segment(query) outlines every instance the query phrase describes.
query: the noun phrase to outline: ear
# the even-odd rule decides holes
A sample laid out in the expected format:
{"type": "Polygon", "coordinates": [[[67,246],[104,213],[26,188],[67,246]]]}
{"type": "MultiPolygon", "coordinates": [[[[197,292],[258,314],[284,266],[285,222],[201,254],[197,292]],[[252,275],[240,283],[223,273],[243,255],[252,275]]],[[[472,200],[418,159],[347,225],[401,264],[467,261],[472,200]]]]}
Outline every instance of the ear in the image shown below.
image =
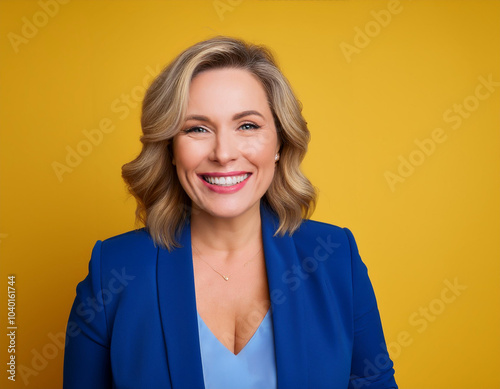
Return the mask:
{"type": "Polygon", "coordinates": [[[278,154],[276,155],[280,156],[281,144],[281,142],[278,142],[278,143],[275,150],[275,155],[278,154]]]}

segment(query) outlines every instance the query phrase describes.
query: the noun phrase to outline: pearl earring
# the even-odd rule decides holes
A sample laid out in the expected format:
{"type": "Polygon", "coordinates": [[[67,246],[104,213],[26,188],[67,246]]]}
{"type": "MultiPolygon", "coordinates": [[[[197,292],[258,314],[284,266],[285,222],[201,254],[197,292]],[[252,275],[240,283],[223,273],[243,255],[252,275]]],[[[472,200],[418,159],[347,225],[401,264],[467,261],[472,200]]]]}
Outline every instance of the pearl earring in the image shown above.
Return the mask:
{"type": "Polygon", "coordinates": [[[275,161],[278,161],[279,157],[279,156],[277,153],[275,156],[275,161]]]}

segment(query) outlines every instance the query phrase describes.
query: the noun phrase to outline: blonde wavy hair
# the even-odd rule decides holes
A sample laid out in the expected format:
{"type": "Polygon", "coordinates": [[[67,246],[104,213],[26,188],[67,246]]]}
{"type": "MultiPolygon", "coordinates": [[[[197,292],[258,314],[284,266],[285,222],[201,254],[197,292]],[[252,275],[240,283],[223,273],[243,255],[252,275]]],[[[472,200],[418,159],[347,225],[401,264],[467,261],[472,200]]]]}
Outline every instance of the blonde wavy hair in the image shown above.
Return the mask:
{"type": "Polygon", "coordinates": [[[191,213],[191,201],[181,186],[172,162],[172,139],[180,131],[185,119],[190,83],[197,74],[210,69],[227,68],[239,68],[249,71],[260,80],[266,92],[280,141],[280,158],[277,164],[273,181],[262,199],[278,216],[279,226],[275,234],[293,233],[300,225],[303,218],[310,218],[316,203],[316,190],[299,169],[306,152],[310,136],[306,121],[301,114],[302,106],[295,96],[287,80],[281,72],[270,50],[264,46],[256,45],[231,37],[217,36],[189,47],[168,64],[152,83],[146,92],[142,106],[141,126],[143,133],[141,137],[142,149],[138,157],[122,166],[122,176],[129,191],[137,200],[136,221],[143,223],[155,243],[170,250],[179,246],[177,239],[180,232],[191,213]]]}

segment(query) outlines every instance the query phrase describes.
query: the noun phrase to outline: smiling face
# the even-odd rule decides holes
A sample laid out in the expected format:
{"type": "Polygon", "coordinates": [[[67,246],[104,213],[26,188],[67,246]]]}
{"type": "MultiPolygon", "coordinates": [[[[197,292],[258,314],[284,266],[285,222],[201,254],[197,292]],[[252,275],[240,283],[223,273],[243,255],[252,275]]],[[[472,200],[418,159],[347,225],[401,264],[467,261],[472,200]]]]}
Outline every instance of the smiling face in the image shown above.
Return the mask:
{"type": "Polygon", "coordinates": [[[186,119],[180,131],[173,139],[173,159],[181,185],[192,201],[193,207],[216,217],[230,218],[242,215],[249,211],[258,211],[260,200],[269,187],[273,179],[275,167],[275,156],[279,149],[279,144],[276,129],[265,91],[259,80],[247,70],[231,68],[204,70],[192,80],[189,91],[186,119]]]}

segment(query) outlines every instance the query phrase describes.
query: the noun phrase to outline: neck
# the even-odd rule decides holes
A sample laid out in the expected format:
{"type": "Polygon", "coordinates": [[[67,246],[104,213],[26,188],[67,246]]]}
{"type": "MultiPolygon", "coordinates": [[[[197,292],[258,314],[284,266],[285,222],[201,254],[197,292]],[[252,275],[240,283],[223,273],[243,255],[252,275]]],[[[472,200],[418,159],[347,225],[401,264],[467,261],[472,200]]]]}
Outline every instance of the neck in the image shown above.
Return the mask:
{"type": "Polygon", "coordinates": [[[256,205],[243,214],[233,218],[223,218],[215,217],[205,212],[196,212],[191,215],[191,237],[193,245],[198,249],[211,250],[221,252],[236,252],[248,248],[257,247],[262,243],[261,228],[261,219],[259,202],[256,205]]]}

